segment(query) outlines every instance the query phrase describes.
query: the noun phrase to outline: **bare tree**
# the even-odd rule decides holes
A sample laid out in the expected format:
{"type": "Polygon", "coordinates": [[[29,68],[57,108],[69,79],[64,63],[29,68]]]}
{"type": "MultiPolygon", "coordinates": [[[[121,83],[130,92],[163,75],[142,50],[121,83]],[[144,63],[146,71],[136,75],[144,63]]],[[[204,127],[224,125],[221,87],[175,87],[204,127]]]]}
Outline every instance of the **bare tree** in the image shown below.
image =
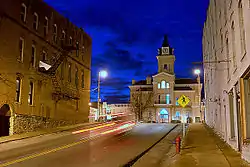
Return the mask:
{"type": "Polygon", "coordinates": [[[134,92],[131,92],[130,102],[132,111],[133,113],[134,111],[135,115],[136,120],[141,121],[143,120],[143,113],[149,108],[153,106],[153,91],[143,91],[140,89],[134,92]]]}

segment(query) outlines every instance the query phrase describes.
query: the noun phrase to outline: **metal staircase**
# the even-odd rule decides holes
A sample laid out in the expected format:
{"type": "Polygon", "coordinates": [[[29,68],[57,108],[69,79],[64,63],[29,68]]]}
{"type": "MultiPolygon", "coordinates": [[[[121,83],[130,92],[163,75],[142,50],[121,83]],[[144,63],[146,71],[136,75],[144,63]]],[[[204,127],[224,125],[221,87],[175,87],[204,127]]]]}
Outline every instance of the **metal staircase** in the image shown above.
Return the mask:
{"type": "Polygon", "coordinates": [[[47,70],[43,68],[39,68],[39,72],[40,72],[47,75],[51,77],[53,89],[52,95],[52,99],[56,101],[62,100],[79,100],[80,98],[79,90],[78,90],[75,88],[71,89],[69,85],[63,83],[59,77],[56,73],[56,72],[58,68],[67,57],[71,51],[77,49],[73,46],[64,46],[63,49],[62,53],[58,55],[55,59],[51,61],[52,67],[47,70]]]}

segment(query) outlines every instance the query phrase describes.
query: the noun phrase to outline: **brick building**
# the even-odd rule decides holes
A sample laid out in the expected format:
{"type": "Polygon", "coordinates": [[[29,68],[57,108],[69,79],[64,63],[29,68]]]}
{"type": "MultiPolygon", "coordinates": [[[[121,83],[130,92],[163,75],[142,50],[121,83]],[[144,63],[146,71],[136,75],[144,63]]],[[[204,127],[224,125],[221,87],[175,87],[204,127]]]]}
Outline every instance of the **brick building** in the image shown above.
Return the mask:
{"type": "Polygon", "coordinates": [[[42,128],[52,127],[86,121],[88,121],[89,104],[90,95],[89,91],[90,87],[91,45],[91,39],[82,29],[75,26],[71,22],[41,0],[7,0],[9,1],[1,0],[0,13],[0,109],[1,121],[0,136],[31,131],[42,128]]]}
{"type": "Polygon", "coordinates": [[[130,90],[130,95],[131,107],[134,112],[142,112],[142,116],[144,121],[148,121],[165,122],[169,123],[173,120],[178,120],[182,122],[187,122],[187,120],[194,122],[199,122],[203,120],[204,116],[203,112],[201,112],[203,108],[201,105],[201,95],[202,85],[200,82],[200,76],[196,79],[182,78],[176,78],[174,71],[175,61],[174,49],[169,46],[168,40],[166,35],[162,44],[162,47],[158,49],[158,53],[157,57],[158,63],[158,73],[152,76],[148,76],[146,80],[138,81],[133,80],[131,86],[129,86],[130,90]],[[179,105],[177,101],[182,95],[186,96],[190,101],[187,106],[183,108],[179,105]]]}
{"type": "Polygon", "coordinates": [[[206,103],[206,123],[215,129],[215,130],[228,144],[241,153],[243,158],[250,161],[250,102],[249,104],[250,96],[250,47],[250,24],[249,20],[250,12],[250,1],[244,0],[211,0],[207,12],[207,18],[204,25],[203,32],[203,47],[204,69],[204,80],[206,103]]]}

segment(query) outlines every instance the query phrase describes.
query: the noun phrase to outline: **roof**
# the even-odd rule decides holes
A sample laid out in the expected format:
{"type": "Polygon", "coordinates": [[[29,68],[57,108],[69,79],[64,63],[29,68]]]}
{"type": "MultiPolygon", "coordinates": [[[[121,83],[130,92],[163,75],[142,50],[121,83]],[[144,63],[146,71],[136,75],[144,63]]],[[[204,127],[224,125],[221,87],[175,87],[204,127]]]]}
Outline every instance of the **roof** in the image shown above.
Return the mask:
{"type": "Polygon", "coordinates": [[[174,90],[194,90],[190,87],[174,87],[174,90]]]}
{"type": "Polygon", "coordinates": [[[175,80],[175,84],[198,84],[198,83],[196,79],[184,78],[176,78],[175,80]]]}

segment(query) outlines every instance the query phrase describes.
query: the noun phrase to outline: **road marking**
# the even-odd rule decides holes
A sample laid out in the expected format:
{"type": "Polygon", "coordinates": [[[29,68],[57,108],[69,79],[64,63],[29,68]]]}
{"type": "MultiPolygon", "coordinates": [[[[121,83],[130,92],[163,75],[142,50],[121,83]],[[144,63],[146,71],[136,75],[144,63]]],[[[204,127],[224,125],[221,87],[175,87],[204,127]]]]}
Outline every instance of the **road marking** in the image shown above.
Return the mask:
{"type": "Polygon", "coordinates": [[[80,141],[69,144],[62,146],[49,150],[42,152],[32,155],[18,159],[0,164],[0,167],[4,167],[18,163],[28,160],[33,159],[37,157],[39,157],[47,154],[52,153],[65,149],[81,144],[91,140],[99,138],[102,135],[96,135],[98,136],[91,137],[87,139],[84,139],[80,141]]]}

